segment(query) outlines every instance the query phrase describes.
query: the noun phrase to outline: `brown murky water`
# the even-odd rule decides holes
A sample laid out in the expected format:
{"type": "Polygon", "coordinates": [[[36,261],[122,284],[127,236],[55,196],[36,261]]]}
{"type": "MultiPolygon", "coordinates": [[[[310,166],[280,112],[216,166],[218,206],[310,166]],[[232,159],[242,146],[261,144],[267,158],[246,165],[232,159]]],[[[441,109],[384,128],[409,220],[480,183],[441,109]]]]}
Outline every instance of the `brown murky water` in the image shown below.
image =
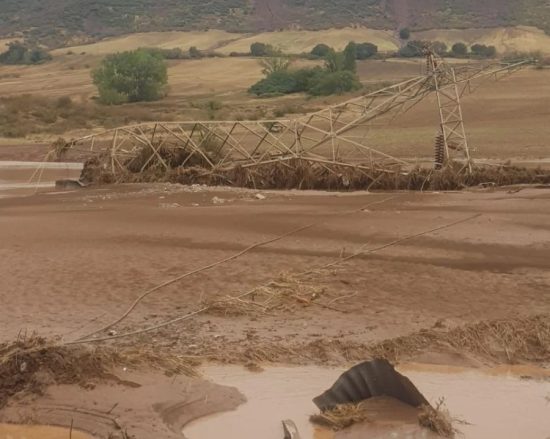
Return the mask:
{"type": "Polygon", "coordinates": [[[6,424],[0,424],[0,439],[66,439],[70,437],[73,439],[93,439],[93,437],[87,434],[74,430],[72,432],[68,429],[59,427],[49,426],[31,426],[25,425],[25,426],[6,424]]]}
{"type": "Polygon", "coordinates": [[[83,165],[79,163],[46,163],[28,162],[0,161],[0,198],[19,196],[31,195],[37,192],[52,190],[55,186],[55,181],[61,179],[78,179],[83,165]]]}
{"type": "MultiPolygon", "coordinates": [[[[443,397],[452,417],[464,421],[455,425],[466,439],[487,439],[491,438],[508,439],[526,438],[533,439],[550,439],[550,370],[531,367],[476,370],[462,368],[440,367],[411,364],[399,368],[402,373],[406,374],[432,403],[443,397]]],[[[260,373],[251,373],[239,367],[208,366],[203,370],[204,376],[217,383],[236,387],[247,397],[248,402],[232,412],[219,414],[195,421],[186,427],[183,432],[188,439],[217,439],[227,436],[227,432],[240,439],[283,439],[282,419],[293,419],[303,439],[328,439],[334,437],[331,432],[316,429],[309,423],[308,416],[318,411],[311,400],[330,386],[344,370],[312,367],[272,367],[260,373]]],[[[362,430],[361,439],[378,438],[429,437],[429,432],[409,424],[362,430]]]]}

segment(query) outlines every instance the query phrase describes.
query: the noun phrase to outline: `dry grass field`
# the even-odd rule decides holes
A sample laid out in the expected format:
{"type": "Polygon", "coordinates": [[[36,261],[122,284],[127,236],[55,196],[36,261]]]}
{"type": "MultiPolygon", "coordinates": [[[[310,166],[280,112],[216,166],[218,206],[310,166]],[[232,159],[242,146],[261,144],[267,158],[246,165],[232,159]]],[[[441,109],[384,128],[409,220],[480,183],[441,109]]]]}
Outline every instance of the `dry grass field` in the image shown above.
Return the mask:
{"type": "MultiPolygon", "coordinates": [[[[248,52],[251,44],[255,42],[262,42],[281,48],[284,52],[296,54],[310,51],[317,43],[324,43],[341,50],[350,41],[375,43],[381,51],[393,51],[399,48],[400,41],[392,31],[370,29],[363,27],[346,27],[339,29],[335,28],[317,31],[291,30],[253,34],[228,33],[224,31],[214,30],[199,32],[161,32],[139,33],[107,39],[91,44],[58,49],[52,52],[55,57],[71,51],[78,54],[83,52],[93,55],[100,55],[142,47],[179,48],[186,50],[193,46],[203,50],[215,50],[224,54],[235,52],[248,52]]],[[[539,51],[550,54],[550,36],[537,28],[525,26],[505,28],[501,27],[480,29],[438,29],[414,33],[411,38],[443,41],[450,46],[456,42],[462,41],[468,44],[481,43],[495,46],[500,53],[512,51],[539,51]]]]}
{"type": "MultiPolygon", "coordinates": [[[[165,119],[169,120],[210,119],[255,119],[272,116],[276,110],[287,114],[311,111],[350,97],[310,98],[300,95],[258,100],[245,91],[262,76],[261,68],[255,58],[229,58],[169,61],[169,96],[160,102],[127,106],[129,118],[133,113],[138,120],[165,119]],[[215,110],[207,109],[211,101],[216,102],[215,110]]],[[[539,158],[548,156],[546,140],[550,137],[550,127],[547,122],[550,109],[550,70],[527,69],[497,83],[489,80],[473,94],[464,98],[464,115],[475,156],[487,158],[539,158]]],[[[0,66],[0,96],[12,97],[28,94],[54,99],[69,95],[74,102],[90,105],[96,92],[90,76],[91,69],[101,60],[100,55],[60,55],[51,62],[38,66],[0,66]]],[[[373,144],[392,154],[410,157],[430,157],[437,128],[437,113],[435,97],[427,99],[408,113],[397,118],[391,126],[370,131],[373,144]]],[[[358,71],[362,81],[367,84],[399,81],[419,74],[423,63],[421,60],[398,60],[378,61],[360,61],[358,71]]],[[[71,126],[81,135],[90,126],[71,126]]],[[[312,63],[300,60],[297,65],[312,63]]]]}
{"type": "Polygon", "coordinates": [[[469,45],[477,43],[496,46],[498,53],[514,52],[516,51],[531,52],[539,51],[546,54],[550,53],[550,36],[543,31],[534,27],[522,26],[516,26],[518,27],[480,29],[439,29],[413,33],[413,38],[425,40],[436,40],[444,42],[449,46],[459,41],[461,41],[469,45]]]}

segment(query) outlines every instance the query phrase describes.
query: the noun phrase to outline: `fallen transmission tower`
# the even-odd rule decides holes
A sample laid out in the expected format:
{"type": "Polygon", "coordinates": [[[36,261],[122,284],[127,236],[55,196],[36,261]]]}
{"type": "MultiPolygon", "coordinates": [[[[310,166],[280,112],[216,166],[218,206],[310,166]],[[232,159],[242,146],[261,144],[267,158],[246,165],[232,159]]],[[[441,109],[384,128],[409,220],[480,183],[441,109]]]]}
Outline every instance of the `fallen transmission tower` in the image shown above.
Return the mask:
{"type": "Polygon", "coordinates": [[[432,53],[427,51],[427,73],[307,115],[295,118],[251,121],[205,121],[153,122],[121,127],[73,140],[61,148],[64,152],[71,151],[83,157],[99,155],[112,174],[132,172],[140,173],[154,165],[168,170],[174,167],[173,157],[177,156],[177,167],[199,166],[209,172],[216,173],[238,168],[255,168],[275,163],[282,164],[290,168],[306,161],[336,173],[343,167],[351,167],[370,176],[385,173],[405,172],[413,166],[411,162],[392,156],[371,145],[367,134],[372,127],[388,123],[401,113],[408,111],[430,94],[436,93],[440,118],[440,130],[436,150],[436,169],[449,161],[461,160],[466,170],[471,170],[471,157],[462,116],[461,97],[475,90],[482,81],[489,79],[497,80],[528,65],[529,61],[512,64],[493,63],[488,65],[470,64],[454,68],[432,53]],[[173,155],[162,154],[169,149],[173,155]]]}

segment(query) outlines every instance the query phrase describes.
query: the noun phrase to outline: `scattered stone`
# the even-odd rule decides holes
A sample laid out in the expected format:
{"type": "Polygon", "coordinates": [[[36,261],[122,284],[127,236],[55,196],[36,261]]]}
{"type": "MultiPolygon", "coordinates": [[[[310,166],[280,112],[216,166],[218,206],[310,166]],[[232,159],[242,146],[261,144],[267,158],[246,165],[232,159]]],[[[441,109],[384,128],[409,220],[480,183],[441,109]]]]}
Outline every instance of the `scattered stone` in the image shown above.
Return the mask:
{"type": "Polygon", "coordinates": [[[265,200],[267,197],[264,195],[260,193],[259,193],[255,195],[255,198],[259,200],[265,200]]]}
{"type": "Polygon", "coordinates": [[[181,205],[177,203],[161,203],[160,202],[159,207],[167,209],[173,208],[177,208],[181,207],[181,205]]]}
{"type": "Polygon", "coordinates": [[[215,204],[223,204],[227,201],[225,199],[214,196],[212,199],[212,203],[215,204]]]}

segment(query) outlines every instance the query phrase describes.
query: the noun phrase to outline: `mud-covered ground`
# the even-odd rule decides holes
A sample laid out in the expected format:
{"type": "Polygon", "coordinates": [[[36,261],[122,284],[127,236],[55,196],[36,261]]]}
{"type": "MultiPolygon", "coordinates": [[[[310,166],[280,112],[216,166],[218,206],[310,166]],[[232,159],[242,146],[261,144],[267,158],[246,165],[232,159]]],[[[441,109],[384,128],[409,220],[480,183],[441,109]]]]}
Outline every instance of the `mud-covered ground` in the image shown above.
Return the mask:
{"type": "Polygon", "coordinates": [[[227,258],[250,246],[307,226],[311,227],[252,250],[228,262],[187,277],[146,297],[114,331],[139,329],[195,310],[207,303],[245,292],[274,280],[284,282],[298,299],[274,297],[279,306],[248,310],[246,306],[208,312],[168,328],[177,343],[184,332],[197,346],[221,338],[232,340],[254,337],[281,344],[335,338],[357,342],[375,342],[438,325],[452,326],[476,322],[544,314],[550,312],[550,190],[536,190],[445,193],[338,194],[287,192],[264,193],[266,199],[258,199],[253,191],[158,185],[132,185],[0,200],[0,221],[3,341],[13,339],[22,330],[72,340],[116,319],[146,290],[182,274],[227,258]],[[467,222],[411,239],[373,253],[342,261],[346,256],[471,217],[467,222]],[[340,261],[339,265],[319,270],[324,265],[340,261]],[[295,274],[313,271],[300,277],[295,274]]]}
{"type": "MultiPolygon", "coordinates": [[[[550,340],[550,190],[517,187],[448,193],[372,193],[270,192],[157,184],[104,187],[0,199],[1,342],[9,342],[33,332],[60,342],[72,342],[118,320],[141,294],[161,284],[212,264],[219,263],[148,294],[120,323],[91,337],[116,337],[202,311],[162,329],[101,343],[116,349],[142,349],[186,361],[191,365],[213,361],[231,362],[257,369],[268,363],[345,366],[373,356],[457,365],[521,363],[548,364],[550,340]]],[[[198,385],[194,378],[161,379],[163,373],[126,375],[118,365],[116,381],[95,380],[91,390],[83,391],[78,382],[53,387],[37,401],[24,395],[14,399],[0,413],[0,421],[70,424],[64,409],[94,404],[103,418],[90,421],[90,415],[77,415],[82,429],[107,437],[109,429],[120,430],[105,413],[114,404],[113,385],[125,394],[117,421],[142,438],[175,433],[188,419],[238,405],[240,396],[228,390],[198,386],[195,395],[223,395],[216,410],[201,408],[190,395],[189,386],[198,385]],[[47,408],[32,419],[25,419],[35,403],[47,408]],[[138,403],[149,391],[156,408],[138,403]],[[195,404],[190,416],[186,404],[195,404]]],[[[55,384],[42,376],[43,384],[55,384]]]]}

